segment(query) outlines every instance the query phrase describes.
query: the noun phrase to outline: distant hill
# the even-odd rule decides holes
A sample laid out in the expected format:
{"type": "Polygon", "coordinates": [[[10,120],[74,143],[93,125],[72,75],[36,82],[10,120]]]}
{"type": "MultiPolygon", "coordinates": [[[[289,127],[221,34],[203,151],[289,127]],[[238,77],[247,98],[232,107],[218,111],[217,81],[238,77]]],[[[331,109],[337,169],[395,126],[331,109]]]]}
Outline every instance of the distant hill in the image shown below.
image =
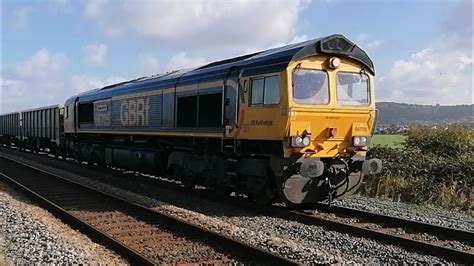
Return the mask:
{"type": "Polygon", "coordinates": [[[378,122],[381,123],[410,122],[420,121],[443,122],[443,121],[448,122],[470,121],[472,122],[474,114],[474,104],[468,105],[443,106],[437,105],[426,105],[408,104],[389,102],[380,102],[375,104],[379,111],[378,122]]]}

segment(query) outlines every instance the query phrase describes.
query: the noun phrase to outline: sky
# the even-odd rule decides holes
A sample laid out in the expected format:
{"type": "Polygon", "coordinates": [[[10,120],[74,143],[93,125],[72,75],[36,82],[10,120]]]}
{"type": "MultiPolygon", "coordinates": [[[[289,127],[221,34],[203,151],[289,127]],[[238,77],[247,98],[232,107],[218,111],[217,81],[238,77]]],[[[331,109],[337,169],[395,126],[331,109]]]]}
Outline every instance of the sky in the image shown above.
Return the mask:
{"type": "Polygon", "coordinates": [[[54,104],[62,104],[68,97],[84,91],[133,78],[202,65],[213,61],[337,33],[343,34],[366,51],[374,62],[376,70],[376,101],[448,105],[473,103],[473,5],[471,0],[264,0],[257,1],[229,0],[36,0],[1,0],[1,69],[0,112],[7,112],[54,104]]]}

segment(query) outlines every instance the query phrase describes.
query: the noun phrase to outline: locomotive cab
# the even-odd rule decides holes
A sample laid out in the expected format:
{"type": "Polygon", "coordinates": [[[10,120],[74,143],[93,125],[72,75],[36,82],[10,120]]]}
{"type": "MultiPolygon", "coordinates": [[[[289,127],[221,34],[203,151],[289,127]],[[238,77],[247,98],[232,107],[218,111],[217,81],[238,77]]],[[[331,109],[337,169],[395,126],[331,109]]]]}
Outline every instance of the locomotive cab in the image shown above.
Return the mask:
{"type": "Polygon", "coordinates": [[[340,198],[355,192],[362,182],[364,175],[377,173],[381,171],[381,162],[377,159],[365,160],[376,118],[375,99],[374,72],[370,65],[360,58],[354,58],[353,50],[357,47],[344,38],[337,36],[320,43],[320,49],[331,48],[327,54],[315,55],[290,62],[286,74],[290,83],[288,87],[288,132],[284,146],[285,157],[294,158],[291,169],[282,182],[281,196],[291,203],[296,204],[319,201],[327,199],[340,198]]]}

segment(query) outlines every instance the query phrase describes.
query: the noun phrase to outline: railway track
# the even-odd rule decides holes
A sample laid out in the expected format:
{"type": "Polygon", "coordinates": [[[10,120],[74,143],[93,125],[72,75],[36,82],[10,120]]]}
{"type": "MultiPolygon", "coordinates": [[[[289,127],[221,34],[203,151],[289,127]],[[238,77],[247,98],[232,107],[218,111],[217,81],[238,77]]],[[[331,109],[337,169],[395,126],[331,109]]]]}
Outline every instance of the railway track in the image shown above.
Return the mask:
{"type": "Polygon", "coordinates": [[[180,187],[173,183],[149,178],[144,178],[139,181],[147,186],[159,186],[169,188],[185,194],[208,199],[222,201],[236,207],[247,208],[266,215],[277,216],[284,219],[297,221],[306,224],[324,226],[330,230],[334,230],[357,236],[373,239],[423,253],[442,257],[452,261],[474,264],[474,232],[461,230],[410,220],[342,207],[336,206],[329,207],[323,204],[313,205],[318,210],[296,210],[290,211],[284,208],[275,206],[260,208],[254,204],[230,197],[219,197],[207,190],[188,190],[180,187]],[[459,248],[451,248],[456,246],[459,248]]]}
{"type": "Polygon", "coordinates": [[[466,231],[419,222],[411,220],[348,208],[318,204],[318,211],[310,210],[296,210],[288,212],[277,211],[282,218],[294,220],[302,223],[322,226],[353,235],[374,239],[427,254],[442,257],[451,261],[466,263],[470,264],[474,263],[474,232],[466,231]],[[463,249],[451,248],[454,246],[459,246],[463,249]]]}
{"type": "Polygon", "coordinates": [[[16,161],[0,154],[0,177],[20,190],[64,221],[114,250],[134,264],[146,265],[163,264],[220,264],[245,263],[293,265],[297,263],[280,256],[246,244],[192,224],[181,219],[170,216],[82,185],[54,174],[24,163],[16,161]]]}

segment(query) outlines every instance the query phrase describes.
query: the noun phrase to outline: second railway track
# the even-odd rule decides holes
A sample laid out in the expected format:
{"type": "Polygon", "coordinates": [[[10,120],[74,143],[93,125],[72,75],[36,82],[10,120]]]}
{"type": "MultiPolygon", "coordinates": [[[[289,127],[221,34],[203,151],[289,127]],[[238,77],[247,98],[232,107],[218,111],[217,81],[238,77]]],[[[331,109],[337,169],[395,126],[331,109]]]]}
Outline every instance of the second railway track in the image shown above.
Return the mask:
{"type": "Polygon", "coordinates": [[[17,162],[9,158],[0,155],[0,177],[21,190],[37,201],[43,206],[65,221],[115,250],[133,263],[144,265],[155,264],[208,264],[247,263],[270,264],[297,264],[292,261],[225,236],[194,225],[183,220],[176,218],[101,192],[24,163],[17,162]]]}
{"type": "Polygon", "coordinates": [[[474,233],[469,231],[459,230],[415,221],[347,208],[341,207],[328,207],[327,205],[317,204],[318,211],[299,210],[288,212],[280,212],[282,217],[308,224],[320,225],[353,235],[370,238],[424,253],[445,258],[451,261],[466,263],[470,264],[474,263],[474,233]],[[452,248],[453,243],[461,244],[461,248],[452,248]]]}

